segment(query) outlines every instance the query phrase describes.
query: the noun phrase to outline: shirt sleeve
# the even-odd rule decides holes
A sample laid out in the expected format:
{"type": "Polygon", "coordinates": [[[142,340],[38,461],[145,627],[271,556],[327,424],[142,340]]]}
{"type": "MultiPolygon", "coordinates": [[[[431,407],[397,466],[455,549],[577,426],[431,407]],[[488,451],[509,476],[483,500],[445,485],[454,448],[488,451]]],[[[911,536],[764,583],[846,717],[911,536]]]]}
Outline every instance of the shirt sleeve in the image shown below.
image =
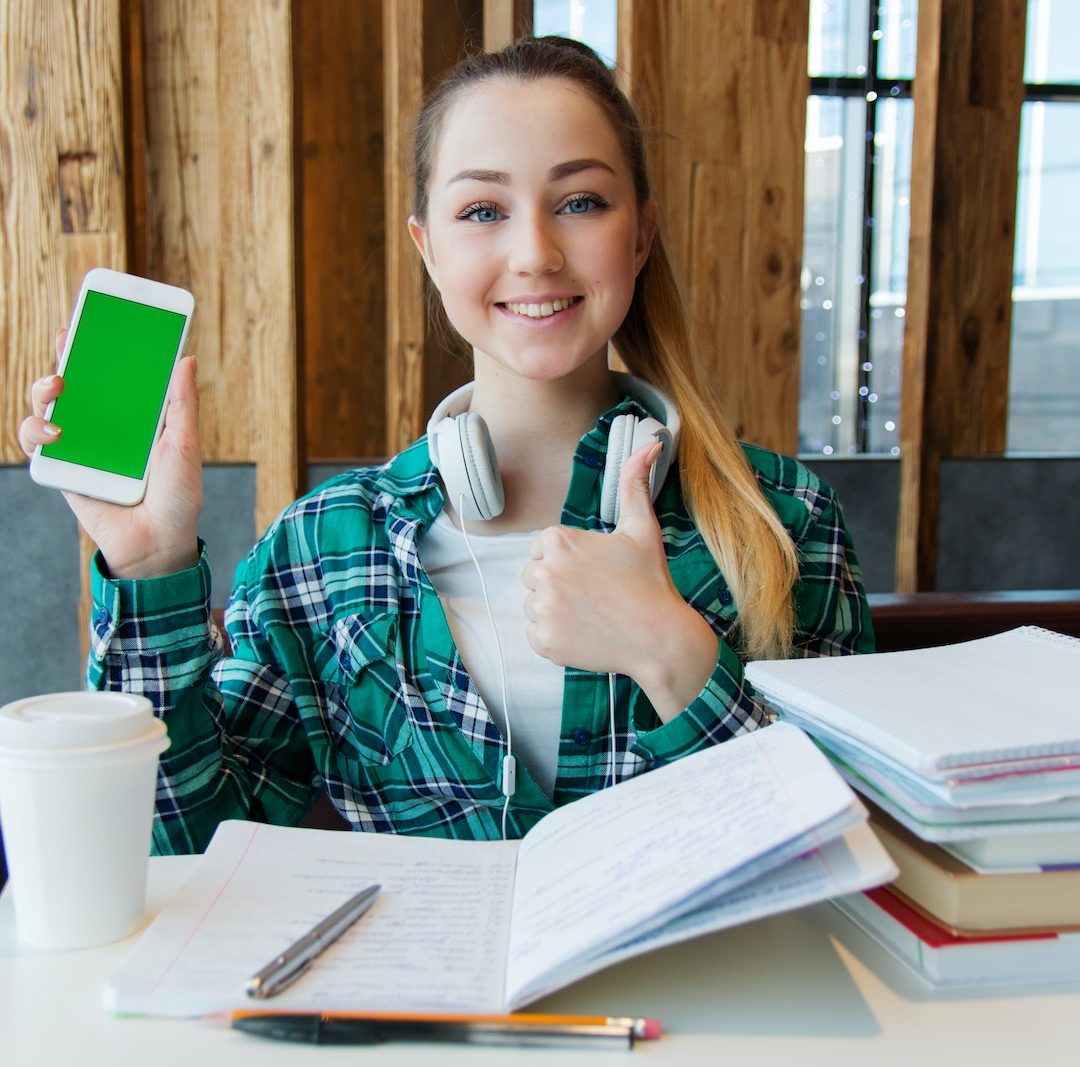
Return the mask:
{"type": "Polygon", "coordinates": [[[236,643],[229,656],[224,654],[224,641],[210,614],[210,565],[203,545],[196,567],[160,578],[134,581],[110,579],[98,554],[92,563],[91,647],[86,679],[91,688],[141,693],[149,698],[167,727],[170,744],[161,759],[152,842],[155,854],[202,852],[220,821],[231,818],[252,818],[288,824],[300,821],[314,798],[314,765],[287,678],[275,666],[271,651],[250,638],[258,632],[245,618],[239,630],[249,637],[236,643]]]}
{"type": "MultiPolygon", "coordinates": [[[[829,487],[820,482],[803,529],[794,537],[799,559],[799,576],[794,590],[795,622],[793,656],[839,655],[875,651],[872,625],[858,560],[837,499],[829,487]]],[[[716,666],[700,694],[683,712],[663,724],[642,692],[636,690],[631,705],[632,750],[652,764],[668,762],[766,724],[770,718],[758,694],[744,680],[744,661],[720,632],[716,666]]],[[[704,612],[717,630],[714,616],[704,612]]]]}

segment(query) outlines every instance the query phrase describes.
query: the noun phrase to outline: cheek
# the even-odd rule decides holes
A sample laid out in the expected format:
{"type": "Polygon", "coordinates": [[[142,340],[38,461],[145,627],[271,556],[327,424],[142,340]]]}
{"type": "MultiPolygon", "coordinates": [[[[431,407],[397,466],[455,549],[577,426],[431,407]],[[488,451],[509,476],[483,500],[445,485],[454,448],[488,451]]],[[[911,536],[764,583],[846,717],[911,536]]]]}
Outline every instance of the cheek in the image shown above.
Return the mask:
{"type": "Polygon", "coordinates": [[[449,245],[442,249],[437,259],[437,272],[440,294],[448,314],[467,313],[470,307],[483,299],[491,283],[491,257],[474,248],[469,248],[467,242],[462,245],[449,245]]]}

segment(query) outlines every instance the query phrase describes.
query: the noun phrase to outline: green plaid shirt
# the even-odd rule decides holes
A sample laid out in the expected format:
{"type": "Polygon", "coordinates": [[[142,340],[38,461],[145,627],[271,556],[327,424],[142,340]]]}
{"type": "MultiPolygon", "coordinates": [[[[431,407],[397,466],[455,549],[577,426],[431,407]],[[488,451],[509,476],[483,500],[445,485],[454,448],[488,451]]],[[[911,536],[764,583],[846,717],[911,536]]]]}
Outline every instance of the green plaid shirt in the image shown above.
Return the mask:
{"type": "MultiPolygon", "coordinates": [[[[252,818],[287,824],[299,822],[324,789],[354,829],[476,839],[501,837],[501,739],[455,648],[441,604],[418,559],[417,542],[445,503],[423,439],[383,466],[359,469],[335,477],[284,511],[239,566],[226,620],[229,654],[209,612],[210,577],[205,551],[196,568],[144,582],[110,580],[95,561],[89,685],[145,693],[167,723],[172,745],[162,757],[152,843],[158,853],[202,851],[221,819],[252,818]]],[[[615,758],[618,778],[627,778],[764,724],[764,709],[743,680],[743,664],[736,653],[738,614],[729,589],[688,515],[675,470],[659,494],[656,508],[674,584],[720,636],[717,664],[703,691],[680,715],[663,724],[636,684],[621,675],[616,682],[615,758]]],[[[802,655],[872,651],[872,633],[859,570],[837,501],[829,488],[795,460],[747,446],[759,483],[798,547],[802,575],[796,589],[797,647],[802,655]]],[[[518,786],[509,808],[508,833],[519,837],[551,809],[603,787],[609,773],[610,743],[607,675],[566,669],[554,799],[548,799],[519,762],[518,786]]],[[[646,413],[629,397],[598,420],[576,449],[562,524],[587,529],[604,529],[597,513],[610,419],[624,410],[646,413]]]]}

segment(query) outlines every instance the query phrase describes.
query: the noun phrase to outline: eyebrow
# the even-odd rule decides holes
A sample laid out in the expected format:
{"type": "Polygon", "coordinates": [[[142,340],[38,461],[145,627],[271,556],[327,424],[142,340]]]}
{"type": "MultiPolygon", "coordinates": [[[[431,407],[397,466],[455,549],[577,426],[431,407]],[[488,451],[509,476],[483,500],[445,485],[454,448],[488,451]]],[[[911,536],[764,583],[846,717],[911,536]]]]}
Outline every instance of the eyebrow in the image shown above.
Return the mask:
{"type": "MultiPolygon", "coordinates": [[[[601,169],[614,174],[614,169],[608,164],[599,159],[583,158],[564,162],[556,165],[548,171],[548,181],[557,181],[589,169],[601,169]]],[[[510,185],[510,175],[505,172],[483,169],[467,169],[457,173],[446,182],[447,186],[462,181],[475,181],[503,185],[510,185]]]]}

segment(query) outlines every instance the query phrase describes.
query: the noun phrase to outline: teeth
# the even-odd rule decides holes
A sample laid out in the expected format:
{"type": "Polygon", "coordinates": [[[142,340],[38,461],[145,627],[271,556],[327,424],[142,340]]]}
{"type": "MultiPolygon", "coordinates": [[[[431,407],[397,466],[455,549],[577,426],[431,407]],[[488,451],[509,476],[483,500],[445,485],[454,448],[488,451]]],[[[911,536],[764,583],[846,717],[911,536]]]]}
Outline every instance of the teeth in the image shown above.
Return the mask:
{"type": "Polygon", "coordinates": [[[541,303],[508,303],[504,305],[513,313],[534,318],[541,318],[548,317],[571,306],[574,298],[567,298],[541,303]]]}

